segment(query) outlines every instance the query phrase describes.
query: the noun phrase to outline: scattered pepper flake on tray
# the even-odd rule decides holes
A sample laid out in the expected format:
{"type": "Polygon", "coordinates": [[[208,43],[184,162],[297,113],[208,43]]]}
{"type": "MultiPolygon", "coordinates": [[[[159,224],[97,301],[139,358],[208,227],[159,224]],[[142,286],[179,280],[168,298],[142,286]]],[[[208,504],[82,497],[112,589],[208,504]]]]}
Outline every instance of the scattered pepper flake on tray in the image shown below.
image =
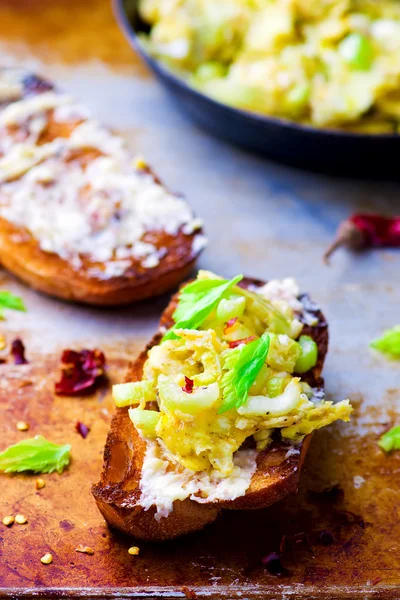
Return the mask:
{"type": "Polygon", "coordinates": [[[23,421],[18,421],[16,424],[16,428],[20,431],[28,431],[29,429],[29,425],[27,422],[23,421]]]}
{"type": "Polygon", "coordinates": [[[9,516],[5,516],[2,520],[3,525],[7,526],[5,527],[10,527],[14,522],[15,519],[13,515],[7,515],[9,516]]]}
{"type": "Polygon", "coordinates": [[[45,487],[46,483],[44,479],[42,478],[40,478],[36,480],[35,485],[36,489],[43,489],[45,487]]]}
{"type": "Polygon", "coordinates": [[[394,450],[400,450],[400,425],[394,427],[382,435],[378,443],[383,450],[388,453],[394,450]]]}
{"type": "Polygon", "coordinates": [[[27,522],[27,518],[26,516],[21,514],[17,514],[15,517],[15,522],[20,525],[26,524],[27,522]]]}
{"type": "Polygon", "coordinates": [[[47,565],[52,563],[53,561],[53,557],[51,553],[46,553],[45,555],[40,558],[41,563],[47,565]]]}
{"type": "Polygon", "coordinates": [[[94,554],[94,550],[91,547],[80,544],[75,549],[76,552],[92,555],[94,554]]]}
{"type": "Polygon", "coordinates": [[[318,533],[317,538],[317,542],[323,546],[327,546],[331,545],[335,542],[335,538],[332,532],[328,530],[322,530],[318,533]]]}
{"type": "Polygon", "coordinates": [[[0,291],[0,319],[4,319],[3,309],[7,309],[21,311],[25,313],[26,309],[22,299],[8,291],[0,291]]]}
{"type": "Polygon", "coordinates": [[[38,473],[50,473],[56,470],[61,474],[65,467],[69,464],[71,447],[69,444],[63,445],[58,445],[50,442],[40,435],[38,435],[33,438],[27,439],[10,446],[0,453],[0,470],[6,473],[30,471],[38,473]]]}
{"type": "Polygon", "coordinates": [[[337,248],[344,246],[351,250],[360,250],[369,248],[384,247],[388,248],[400,247],[400,216],[388,217],[377,214],[373,214],[355,213],[340,224],[335,239],[324,254],[324,260],[327,264],[330,257],[337,248]]]}
{"type": "Polygon", "coordinates": [[[76,430],[81,436],[81,437],[85,439],[89,433],[90,432],[90,428],[84,424],[79,421],[78,421],[75,426],[76,430]]]}
{"type": "Polygon", "coordinates": [[[271,552],[271,553],[262,558],[261,563],[266,567],[267,571],[271,574],[279,577],[287,574],[288,572],[286,568],[282,565],[281,560],[280,554],[275,552],[271,552]]]}
{"type": "Polygon", "coordinates": [[[370,343],[370,347],[382,353],[387,355],[392,358],[400,359],[400,325],[397,325],[392,328],[384,331],[383,335],[379,339],[374,340],[370,343]]]}
{"type": "Polygon", "coordinates": [[[11,353],[14,359],[14,364],[17,365],[28,364],[29,361],[25,358],[25,347],[21,339],[18,338],[12,341],[11,349],[11,353]]]}
{"type": "Polygon", "coordinates": [[[55,384],[55,392],[59,395],[80,395],[80,394],[93,391],[95,386],[104,374],[106,361],[104,353],[97,349],[92,350],[84,349],[79,352],[68,349],[63,352],[61,359],[61,368],[62,372],[60,381],[55,384]]]}
{"type": "Polygon", "coordinates": [[[128,548],[128,553],[131,555],[139,555],[140,550],[139,547],[135,546],[128,548]]]}

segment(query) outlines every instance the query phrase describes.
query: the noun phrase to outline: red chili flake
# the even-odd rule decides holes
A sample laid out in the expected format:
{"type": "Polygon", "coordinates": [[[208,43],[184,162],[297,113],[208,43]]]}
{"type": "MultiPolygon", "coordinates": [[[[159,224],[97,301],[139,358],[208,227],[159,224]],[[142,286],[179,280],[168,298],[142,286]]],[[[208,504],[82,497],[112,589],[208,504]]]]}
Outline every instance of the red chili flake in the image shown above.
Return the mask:
{"type": "Polygon", "coordinates": [[[328,530],[323,530],[318,533],[316,541],[321,544],[325,546],[327,546],[332,545],[335,541],[335,539],[333,533],[328,530]]]}
{"type": "Polygon", "coordinates": [[[193,392],[194,382],[189,378],[185,376],[185,384],[182,388],[183,391],[189,394],[190,394],[193,392]]]}
{"type": "Polygon", "coordinates": [[[234,341],[228,342],[229,348],[235,348],[242,344],[247,344],[252,341],[256,339],[256,336],[249,336],[249,337],[234,341]]]}
{"type": "Polygon", "coordinates": [[[84,424],[78,421],[75,427],[77,432],[85,439],[90,431],[90,428],[84,424]]]}
{"type": "Polygon", "coordinates": [[[17,365],[28,364],[28,360],[25,357],[25,347],[21,339],[17,338],[18,339],[13,340],[11,346],[11,353],[14,359],[14,364],[17,365]]]}
{"type": "Polygon", "coordinates": [[[335,485],[325,488],[321,491],[307,490],[307,498],[310,502],[315,503],[327,504],[336,503],[341,503],[344,499],[344,492],[339,484],[335,484],[335,485]]]}
{"type": "Polygon", "coordinates": [[[238,317],[233,317],[232,319],[228,320],[225,324],[224,329],[224,333],[226,334],[230,328],[234,326],[238,319],[238,317]]]}
{"type": "Polygon", "coordinates": [[[281,560],[280,554],[275,552],[271,552],[271,553],[264,557],[263,557],[261,561],[271,575],[274,575],[279,577],[288,574],[287,569],[282,565],[281,560]]]}
{"type": "Polygon", "coordinates": [[[327,262],[332,254],[338,247],[345,246],[352,250],[359,250],[376,247],[400,247],[400,216],[391,217],[387,217],[376,214],[368,214],[356,213],[340,224],[335,239],[323,256],[325,262],[327,262]]]}
{"type": "Polygon", "coordinates": [[[68,349],[63,352],[61,359],[61,368],[62,372],[60,381],[55,384],[55,392],[60,395],[78,395],[86,392],[93,391],[94,386],[104,374],[105,364],[105,357],[103,353],[97,349],[93,350],[89,350],[85,349],[79,352],[68,349]]]}
{"type": "Polygon", "coordinates": [[[381,581],[382,581],[383,578],[379,576],[378,576],[372,580],[371,583],[372,585],[376,585],[381,581]]]}

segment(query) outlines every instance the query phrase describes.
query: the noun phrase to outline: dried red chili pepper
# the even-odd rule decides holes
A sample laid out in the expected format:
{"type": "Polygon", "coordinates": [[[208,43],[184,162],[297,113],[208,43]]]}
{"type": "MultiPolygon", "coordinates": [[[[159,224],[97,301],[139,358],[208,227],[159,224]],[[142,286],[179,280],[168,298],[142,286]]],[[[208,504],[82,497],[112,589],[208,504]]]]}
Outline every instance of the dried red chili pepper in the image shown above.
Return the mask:
{"type": "Polygon", "coordinates": [[[11,353],[14,359],[14,364],[17,365],[28,364],[28,362],[26,358],[25,357],[25,347],[21,339],[17,338],[17,339],[13,340],[11,346],[11,353]]]}
{"type": "Polygon", "coordinates": [[[185,384],[182,388],[183,391],[189,394],[190,394],[193,392],[194,382],[189,378],[185,376],[185,384]]]}
{"type": "Polygon", "coordinates": [[[104,374],[105,366],[105,356],[100,350],[83,350],[79,352],[67,349],[63,353],[61,359],[61,366],[62,372],[60,381],[55,384],[55,392],[60,395],[77,395],[83,393],[92,391],[95,385],[104,374]]]}
{"type": "Polygon", "coordinates": [[[335,239],[323,256],[324,260],[327,263],[329,258],[338,247],[345,246],[352,250],[360,250],[365,248],[382,247],[400,247],[400,216],[388,217],[382,216],[378,214],[368,214],[356,213],[343,222],[339,227],[335,239]]]}

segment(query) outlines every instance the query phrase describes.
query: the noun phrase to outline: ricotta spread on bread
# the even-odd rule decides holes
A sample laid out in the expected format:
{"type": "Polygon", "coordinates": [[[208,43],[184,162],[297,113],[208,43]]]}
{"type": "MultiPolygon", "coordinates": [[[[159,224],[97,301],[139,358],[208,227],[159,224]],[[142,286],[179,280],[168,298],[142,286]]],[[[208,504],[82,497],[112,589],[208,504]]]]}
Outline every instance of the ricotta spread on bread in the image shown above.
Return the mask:
{"type": "Polygon", "coordinates": [[[171,193],[153,177],[142,160],[135,164],[121,137],[113,133],[93,119],[85,108],[68,95],[46,88],[32,93],[24,88],[24,72],[4,68],[0,73],[0,217],[30,233],[43,251],[56,254],[79,270],[82,257],[92,264],[88,271],[89,276],[106,279],[123,275],[135,259],[143,269],[153,269],[168,252],[168,241],[180,233],[192,237],[192,257],[204,247],[206,240],[201,231],[202,222],[194,217],[192,211],[183,199],[171,193]],[[165,237],[165,245],[155,244],[153,237],[161,232],[165,237]],[[49,138],[45,136],[48,130],[57,132],[49,138]],[[85,153],[90,157],[86,160],[80,160],[85,153]]]}
{"type": "Polygon", "coordinates": [[[194,472],[182,467],[178,467],[169,461],[156,441],[146,440],[147,448],[143,463],[140,485],[141,493],[139,504],[147,511],[151,506],[156,506],[156,520],[167,517],[173,509],[173,503],[177,500],[183,501],[187,498],[199,503],[233,500],[241,496],[245,495],[257,466],[257,451],[253,449],[241,450],[236,452],[233,459],[234,467],[232,473],[226,477],[222,477],[216,472],[194,472]]]}

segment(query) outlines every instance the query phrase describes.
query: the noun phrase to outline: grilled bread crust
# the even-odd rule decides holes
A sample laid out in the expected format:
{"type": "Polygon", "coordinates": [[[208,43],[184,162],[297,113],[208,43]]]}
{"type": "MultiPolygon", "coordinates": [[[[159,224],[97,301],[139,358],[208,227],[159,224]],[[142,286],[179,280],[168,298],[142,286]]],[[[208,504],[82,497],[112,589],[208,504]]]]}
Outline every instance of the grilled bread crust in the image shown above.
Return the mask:
{"type": "MultiPolygon", "coordinates": [[[[231,501],[219,501],[201,504],[189,499],[174,502],[173,510],[168,516],[157,521],[155,517],[156,509],[152,506],[147,512],[139,505],[141,472],[147,443],[139,436],[128,415],[128,408],[117,408],[113,416],[104,452],[104,464],[100,482],[92,487],[92,492],[98,506],[107,522],[125,533],[146,541],[165,541],[200,529],[215,520],[222,509],[259,509],[267,507],[289,494],[296,492],[301,469],[312,435],[305,437],[300,447],[300,453],[287,456],[287,445],[279,441],[275,441],[266,449],[258,454],[256,471],[245,495],[231,501]]],[[[313,338],[319,347],[318,364],[310,371],[301,378],[312,386],[321,388],[323,384],[321,374],[328,346],[328,326],[322,313],[318,309],[313,311],[319,323],[315,326],[304,325],[303,333],[313,338]]],[[[125,381],[139,381],[142,377],[143,368],[149,349],[160,342],[163,334],[159,332],[153,338],[146,348],[131,365],[125,381]]],[[[173,323],[172,317],[179,295],[175,294],[162,316],[160,325],[169,328],[173,323]]],[[[246,278],[239,284],[245,287],[263,285],[262,281],[246,278]]]]}
{"type": "MultiPolygon", "coordinates": [[[[74,267],[72,262],[54,253],[42,250],[38,241],[26,228],[18,226],[0,217],[0,261],[3,266],[33,288],[41,292],[70,301],[104,306],[121,305],[159,295],[172,290],[189,275],[202,248],[193,246],[194,238],[202,234],[201,227],[192,233],[184,234],[181,229],[176,235],[171,235],[164,231],[152,231],[145,234],[142,241],[152,243],[157,250],[162,249],[163,253],[157,266],[153,268],[142,267],[140,260],[132,257],[131,263],[121,276],[102,277],[93,275],[93,270],[102,271],[104,265],[84,256],[80,256],[80,268],[74,267]]],[[[53,119],[53,111],[49,110],[46,115],[47,123],[36,144],[42,145],[58,138],[68,138],[76,127],[82,123],[82,119],[59,122],[53,119]]],[[[75,148],[67,158],[67,162],[73,162],[85,169],[89,163],[102,155],[96,148],[75,148]]],[[[23,81],[24,95],[29,96],[55,90],[52,83],[33,75],[23,81]]],[[[144,165],[143,176],[151,175],[157,184],[161,182],[148,166],[144,165]]],[[[13,126],[10,133],[25,135],[13,126]]]]}

